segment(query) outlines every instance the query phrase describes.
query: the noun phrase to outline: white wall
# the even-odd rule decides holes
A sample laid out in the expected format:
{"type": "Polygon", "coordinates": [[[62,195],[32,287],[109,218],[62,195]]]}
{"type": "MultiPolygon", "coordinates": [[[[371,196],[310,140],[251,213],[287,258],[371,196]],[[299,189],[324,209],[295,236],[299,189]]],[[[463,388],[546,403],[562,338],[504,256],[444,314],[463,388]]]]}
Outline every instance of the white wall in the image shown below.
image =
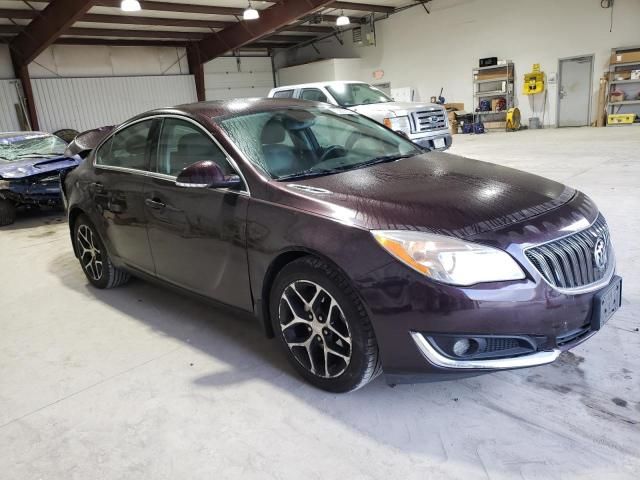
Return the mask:
{"type": "MultiPolygon", "coordinates": [[[[479,58],[494,56],[515,61],[517,102],[525,120],[532,114],[528,98],[521,94],[524,73],[529,72],[533,63],[539,63],[547,74],[558,72],[558,59],[587,54],[595,54],[592,106],[597,103],[598,79],[607,67],[611,47],[640,45],[640,0],[615,0],[613,32],[609,32],[611,10],[601,8],[599,0],[539,0],[533,3],[522,0],[435,0],[429,4],[430,16],[420,7],[415,7],[376,23],[377,47],[353,48],[349,35],[345,34],[345,48],[332,43],[333,52],[323,51],[322,57],[351,55],[355,51],[362,58],[362,68],[358,80],[373,82],[372,73],[381,68],[386,74],[381,81],[390,82],[392,87],[413,87],[418,99],[427,100],[444,86],[443,96],[450,102],[464,102],[466,110],[472,110],[472,69],[477,66],[479,58]]],[[[545,124],[556,124],[557,87],[551,85],[548,92],[545,124]]],[[[305,60],[313,60],[313,55],[306,49],[305,60]]],[[[542,99],[538,99],[537,110],[541,110],[542,99]]],[[[595,118],[594,106],[591,118],[595,118]]]]}
{"type": "Polygon", "coordinates": [[[344,80],[351,80],[355,77],[359,77],[362,71],[361,60],[357,59],[337,59],[323,60],[302,65],[283,68],[278,71],[278,86],[282,86],[316,82],[321,81],[344,80]]]}

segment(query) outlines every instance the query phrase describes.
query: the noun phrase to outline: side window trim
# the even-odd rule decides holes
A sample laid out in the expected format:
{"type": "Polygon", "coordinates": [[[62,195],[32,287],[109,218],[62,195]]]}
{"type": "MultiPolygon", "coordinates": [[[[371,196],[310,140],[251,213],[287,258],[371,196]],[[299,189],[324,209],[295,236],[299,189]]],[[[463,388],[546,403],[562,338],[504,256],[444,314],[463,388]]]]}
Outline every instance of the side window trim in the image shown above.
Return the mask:
{"type": "MultiPolygon", "coordinates": [[[[235,160],[227,151],[213,134],[207,130],[198,122],[186,116],[173,114],[159,114],[146,117],[124,125],[113,132],[101,142],[94,152],[92,164],[94,168],[100,168],[110,170],[122,171],[144,176],[174,181],[177,177],[160,173],[142,170],[132,169],[125,167],[102,165],[96,164],[96,156],[101,147],[111,139],[119,132],[136,123],[148,120],[160,119],[163,123],[165,118],[174,118],[186,121],[192,124],[212,140],[225,156],[231,167],[240,177],[243,183],[243,187],[241,190],[219,189],[222,191],[227,191],[244,195],[251,195],[250,188],[245,176],[235,160]]],[[[159,132],[156,136],[156,140],[159,138],[159,132]]],[[[159,142],[156,141],[156,146],[159,142]]]]}

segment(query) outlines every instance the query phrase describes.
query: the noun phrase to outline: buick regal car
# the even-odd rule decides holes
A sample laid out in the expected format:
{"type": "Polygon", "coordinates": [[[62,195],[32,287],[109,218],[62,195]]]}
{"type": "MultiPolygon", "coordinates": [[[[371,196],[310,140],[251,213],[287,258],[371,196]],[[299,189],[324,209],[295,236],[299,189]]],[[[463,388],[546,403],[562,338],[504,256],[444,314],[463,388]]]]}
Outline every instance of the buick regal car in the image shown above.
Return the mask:
{"type": "Polygon", "coordinates": [[[22,208],[28,208],[44,206],[61,206],[60,183],[59,176],[61,172],[74,168],[78,165],[78,159],[65,156],[66,142],[54,135],[42,132],[12,132],[10,133],[0,133],[0,226],[12,224],[15,220],[17,211],[22,208]]]}
{"type": "Polygon", "coordinates": [[[254,315],[270,337],[275,336],[294,368],[311,384],[336,393],[358,389],[383,371],[389,384],[543,365],[595,334],[621,305],[621,279],[615,275],[615,261],[607,223],[595,204],[585,194],[550,180],[512,169],[437,152],[425,152],[399,134],[355,112],[328,105],[287,99],[257,99],[192,104],[144,113],[115,128],[63,182],[73,249],[89,282],[100,289],[123,285],[131,275],[147,278],[254,315]]]}

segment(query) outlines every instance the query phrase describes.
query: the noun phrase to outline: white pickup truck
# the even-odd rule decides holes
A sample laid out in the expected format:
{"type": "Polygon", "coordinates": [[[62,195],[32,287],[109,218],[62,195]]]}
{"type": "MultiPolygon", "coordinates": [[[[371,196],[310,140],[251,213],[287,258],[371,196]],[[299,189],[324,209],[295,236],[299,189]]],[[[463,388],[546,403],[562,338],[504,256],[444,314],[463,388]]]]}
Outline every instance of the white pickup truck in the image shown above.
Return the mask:
{"type": "Polygon", "coordinates": [[[450,147],[452,141],[447,114],[444,108],[440,105],[428,103],[410,102],[396,102],[380,90],[364,82],[348,81],[330,81],[324,82],[285,86],[272,89],[268,96],[272,98],[292,98],[329,103],[349,109],[366,116],[394,130],[402,133],[415,143],[423,147],[438,150],[445,150],[450,147]]]}

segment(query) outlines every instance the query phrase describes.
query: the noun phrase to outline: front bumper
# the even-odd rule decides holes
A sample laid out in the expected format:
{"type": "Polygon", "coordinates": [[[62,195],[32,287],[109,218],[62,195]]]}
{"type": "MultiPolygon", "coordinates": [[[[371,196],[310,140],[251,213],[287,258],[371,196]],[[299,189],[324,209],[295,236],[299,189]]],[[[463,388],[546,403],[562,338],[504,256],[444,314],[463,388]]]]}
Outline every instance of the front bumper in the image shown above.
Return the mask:
{"type": "Polygon", "coordinates": [[[414,143],[424,148],[427,148],[432,150],[443,151],[449,148],[452,144],[452,137],[448,129],[445,129],[427,133],[427,135],[423,134],[418,135],[412,134],[409,135],[409,139],[414,143]],[[436,145],[437,140],[444,141],[444,146],[438,148],[436,145]]]}

